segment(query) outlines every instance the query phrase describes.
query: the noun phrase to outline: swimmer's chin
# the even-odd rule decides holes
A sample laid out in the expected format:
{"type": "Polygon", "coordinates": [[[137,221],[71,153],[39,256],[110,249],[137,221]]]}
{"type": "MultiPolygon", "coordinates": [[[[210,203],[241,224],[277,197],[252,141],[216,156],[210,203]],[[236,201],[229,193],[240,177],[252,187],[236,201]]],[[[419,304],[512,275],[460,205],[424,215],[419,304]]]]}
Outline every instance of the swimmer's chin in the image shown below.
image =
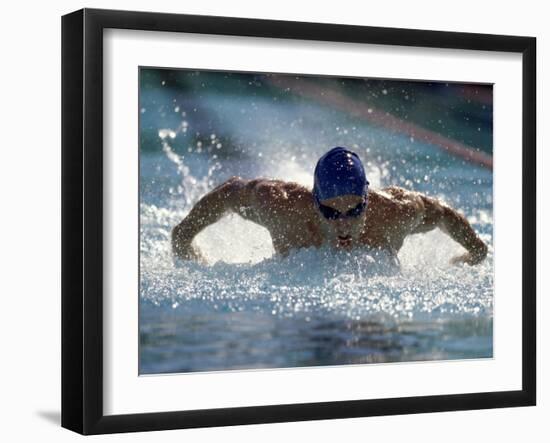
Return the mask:
{"type": "Polygon", "coordinates": [[[339,236],[335,239],[334,244],[335,247],[339,249],[346,250],[351,250],[356,243],[356,240],[354,239],[349,235],[345,236],[339,236]]]}

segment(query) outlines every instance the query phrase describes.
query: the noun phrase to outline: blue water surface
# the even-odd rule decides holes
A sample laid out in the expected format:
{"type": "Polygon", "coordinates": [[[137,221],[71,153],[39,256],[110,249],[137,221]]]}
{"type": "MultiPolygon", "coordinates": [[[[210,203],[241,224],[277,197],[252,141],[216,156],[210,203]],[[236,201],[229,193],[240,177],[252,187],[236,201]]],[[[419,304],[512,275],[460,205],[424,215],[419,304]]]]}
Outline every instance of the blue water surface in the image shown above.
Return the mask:
{"type": "Polygon", "coordinates": [[[439,148],[401,134],[393,133],[312,102],[289,102],[205,94],[200,96],[200,111],[214,119],[207,132],[199,135],[192,118],[199,102],[157,94],[154,106],[142,107],[143,118],[156,127],[161,147],[140,152],[140,374],[314,366],[493,357],[493,248],[492,171],[451,156],[439,148]],[[170,232],[203,194],[234,174],[249,178],[262,176],[296,181],[311,188],[313,168],[318,157],[335,144],[355,149],[365,163],[370,183],[375,188],[396,184],[441,198],[464,214],[489,247],[489,257],[477,267],[449,265],[449,260],[464,250],[439,230],[409,237],[399,254],[400,267],[390,258],[368,250],[336,251],[325,248],[296,250],[285,258],[274,255],[268,231],[231,213],[199,234],[194,241],[209,261],[207,265],[191,262],[174,262],[170,250],[170,232]],[[163,103],[161,117],[157,103],[163,103]],[[189,148],[176,150],[175,145],[189,148]]]}

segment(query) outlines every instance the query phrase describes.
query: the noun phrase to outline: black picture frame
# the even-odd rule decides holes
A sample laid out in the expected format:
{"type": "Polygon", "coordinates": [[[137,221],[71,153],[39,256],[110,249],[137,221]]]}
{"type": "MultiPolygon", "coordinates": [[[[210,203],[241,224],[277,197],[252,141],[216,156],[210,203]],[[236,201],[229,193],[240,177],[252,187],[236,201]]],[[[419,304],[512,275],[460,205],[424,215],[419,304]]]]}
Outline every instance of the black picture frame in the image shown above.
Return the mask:
{"type": "Polygon", "coordinates": [[[83,9],[64,16],[62,20],[62,426],[82,434],[95,434],[309,420],[523,406],[536,404],[536,38],[526,37],[371,27],[207,16],[83,9]],[[262,406],[121,415],[103,415],[103,301],[102,297],[103,277],[103,144],[103,31],[109,28],[325,41],[508,52],[521,54],[523,74],[522,121],[522,197],[522,389],[517,391],[469,393],[463,394],[262,406]]]}

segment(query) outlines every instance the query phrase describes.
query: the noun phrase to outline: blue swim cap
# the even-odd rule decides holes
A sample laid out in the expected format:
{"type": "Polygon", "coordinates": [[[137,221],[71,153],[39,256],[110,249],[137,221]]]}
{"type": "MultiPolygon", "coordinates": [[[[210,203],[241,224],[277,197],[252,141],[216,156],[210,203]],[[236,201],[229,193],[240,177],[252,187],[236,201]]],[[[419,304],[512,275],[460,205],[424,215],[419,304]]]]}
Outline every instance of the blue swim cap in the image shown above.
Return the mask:
{"type": "Polygon", "coordinates": [[[319,160],[315,168],[314,175],[314,183],[313,194],[317,203],[322,200],[328,199],[349,194],[364,197],[367,193],[369,183],[366,176],[362,162],[356,154],[342,147],[334,147],[322,156],[319,160]]]}

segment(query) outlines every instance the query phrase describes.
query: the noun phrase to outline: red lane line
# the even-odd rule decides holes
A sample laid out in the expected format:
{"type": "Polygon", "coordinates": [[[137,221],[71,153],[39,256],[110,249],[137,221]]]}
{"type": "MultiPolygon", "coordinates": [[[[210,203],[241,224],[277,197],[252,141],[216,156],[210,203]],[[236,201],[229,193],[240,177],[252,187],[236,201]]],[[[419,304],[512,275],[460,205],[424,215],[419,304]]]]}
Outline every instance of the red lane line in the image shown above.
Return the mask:
{"type": "Polygon", "coordinates": [[[363,119],[385,128],[431,144],[467,161],[480,165],[492,170],[493,166],[493,157],[483,152],[479,152],[467,145],[412,123],[407,122],[388,113],[369,106],[365,102],[360,102],[342,94],[338,91],[303,80],[298,81],[283,77],[269,77],[269,81],[274,85],[283,89],[288,89],[293,93],[327,104],[344,111],[352,115],[363,119]]]}

